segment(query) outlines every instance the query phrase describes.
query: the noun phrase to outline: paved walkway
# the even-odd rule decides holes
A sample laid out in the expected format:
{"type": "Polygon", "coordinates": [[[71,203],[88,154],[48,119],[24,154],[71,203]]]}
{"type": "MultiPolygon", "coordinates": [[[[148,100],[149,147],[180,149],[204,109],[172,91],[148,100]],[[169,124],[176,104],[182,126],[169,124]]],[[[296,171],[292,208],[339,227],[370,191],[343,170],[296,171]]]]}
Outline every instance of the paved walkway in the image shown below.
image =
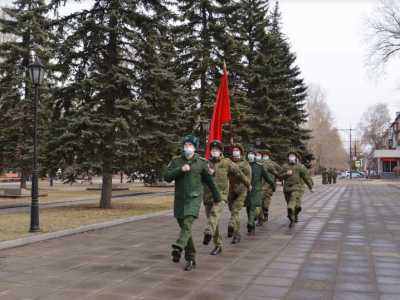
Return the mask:
{"type": "MultiPolygon", "coordinates": [[[[245,237],[239,245],[230,245],[226,239],[223,255],[216,257],[208,256],[211,246],[201,246],[204,218],[199,219],[194,228],[195,240],[198,250],[198,268],[190,273],[182,271],[182,264],[175,264],[170,261],[170,245],[176,237],[178,228],[171,216],[158,217],[94,232],[73,236],[0,252],[0,299],[75,299],[105,299],[109,300],[130,299],[202,299],[206,300],[219,299],[297,299],[344,299],[348,300],[365,299],[400,300],[400,190],[395,187],[358,182],[333,186],[319,186],[314,194],[307,193],[301,220],[294,229],[288,229],[282,195],[275,195],[273,211],[274,217],[268,225],[258,230],[255,237],[245,237]]],[[[223,227],[225,232],[228,214],[226,214],[223,227]]]]}

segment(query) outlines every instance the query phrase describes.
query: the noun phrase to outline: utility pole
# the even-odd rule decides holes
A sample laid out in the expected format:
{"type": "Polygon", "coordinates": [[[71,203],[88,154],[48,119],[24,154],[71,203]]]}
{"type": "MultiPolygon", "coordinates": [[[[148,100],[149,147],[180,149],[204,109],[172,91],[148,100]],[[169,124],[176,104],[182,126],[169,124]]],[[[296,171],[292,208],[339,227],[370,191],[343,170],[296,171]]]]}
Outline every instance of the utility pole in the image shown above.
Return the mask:
{"type": "Polygon", "coordinates": [[[352,153],[352,131],[355,129],[351,128],[347,128],[349,129],[337,129],[340,131],[349,131],[349,135],[350,139],[349,138],[350,143],[349,148],[349,175],[351,180],[352,178],[352,164],[353,160],[352,153]]]}

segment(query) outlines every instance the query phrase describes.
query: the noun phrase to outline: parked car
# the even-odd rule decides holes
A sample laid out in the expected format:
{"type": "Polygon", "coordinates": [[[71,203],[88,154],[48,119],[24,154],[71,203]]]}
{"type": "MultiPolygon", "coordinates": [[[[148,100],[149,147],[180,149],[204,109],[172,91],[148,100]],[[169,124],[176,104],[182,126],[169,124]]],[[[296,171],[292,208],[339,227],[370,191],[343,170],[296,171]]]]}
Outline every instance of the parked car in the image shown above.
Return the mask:
{"type": "MultiPolygon", "coordinates": [[[[365,178],[365,176],[362,172],[356,171],[351,171],[351,174],[352,178],[365,178]]],[[[346,171],[346,178],[350,178],[350,172],[348,171],[346,171]]]]}

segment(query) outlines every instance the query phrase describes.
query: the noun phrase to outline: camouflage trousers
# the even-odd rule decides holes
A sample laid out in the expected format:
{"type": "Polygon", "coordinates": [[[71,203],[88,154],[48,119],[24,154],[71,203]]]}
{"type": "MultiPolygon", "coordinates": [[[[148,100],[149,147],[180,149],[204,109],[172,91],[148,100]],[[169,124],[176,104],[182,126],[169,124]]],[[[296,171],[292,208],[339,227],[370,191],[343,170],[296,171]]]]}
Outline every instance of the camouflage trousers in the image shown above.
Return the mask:
{"type": "Polygon", "coordinates": [[[234,192],[230,192],[228,199],[228,204],[231,215],[229,223],[229,226],[233,228],[233,237],[240,237],[240,212],[244,205],[245,200],[247,192],[246,190],[242,190],[244,191],[238,193],[234,192]]]}
{"type": "Polygon", "coordinates": [[[295,208],[300,208],[302,203],[302,199],[304,192],[305,191],[300,190],[298,191],[284,192],[285,199],[287,203],[287,207],[288,209],[292,209],[293,213],[295,210],[295,208]]]}
{"type": "Polygon", "coordinates": [[[180,232],[179,236],[177,240],[173,245],[173,247],[177,247],[185,251],[185,258],[187,261],[191,260],[195,260],[196,249],[195,248],[192,237],[192,226],[195,219],[195,217],[191,216],[187,216],[182,219],[181,218],[177,219],[180,228],[180,232]]]}
{"type": "Polygon", "coordinates": [[[221,232],[219,227],[219,223],[225,206],[225,201],[219,201],[221,202],[210,204],[206,204],[205,207],[206,216],[208,221],[207,226],[204,232],[208,234],[211,234],[213,238],[213,242],[215,246],[222,246],[222,240],[223,240],[221,232]]]}
{"type": "Polygon", "coordinates": [[[266,189],[262,191],[262,206],[258,214],[257,213],[257,217],[263,220],[265,219],[264,212],[264,210],[269,210],[269,209],[271,202],[273,193],[272,190],[268,189],[266,189]]]}

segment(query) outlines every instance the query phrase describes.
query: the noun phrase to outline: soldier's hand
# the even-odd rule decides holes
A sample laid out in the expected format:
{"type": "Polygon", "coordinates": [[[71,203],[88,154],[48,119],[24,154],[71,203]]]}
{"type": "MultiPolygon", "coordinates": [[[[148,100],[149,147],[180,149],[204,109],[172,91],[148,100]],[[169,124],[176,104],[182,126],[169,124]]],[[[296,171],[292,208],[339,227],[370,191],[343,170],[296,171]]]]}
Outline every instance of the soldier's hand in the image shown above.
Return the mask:
{"type": "Polygon", "coordinates": [[[287,173],[287,175],[292,175],[293,173],[293,171],[292,170],[288,170],[287,173]]]}
{"type": "Polygon", "coordinates": [[[208,170],[210,175],[212,175],[216,172],[215,171],[212,167],[208,166],[208,170]]]}
{"type": "Polygon", "coordinates": [[[251,192],[252,190],[252,186],[250,186],[252,185],[248,186],[247,190],[248,188],[248,192],[251,192]]]}
{"type": "Polygon", "coordinates": [[[183,173],[184,172],[188,172],[192,169],[191,168],[189,164],[184,164],[186,165],[183,165],[181,169],[183,173]]]}

